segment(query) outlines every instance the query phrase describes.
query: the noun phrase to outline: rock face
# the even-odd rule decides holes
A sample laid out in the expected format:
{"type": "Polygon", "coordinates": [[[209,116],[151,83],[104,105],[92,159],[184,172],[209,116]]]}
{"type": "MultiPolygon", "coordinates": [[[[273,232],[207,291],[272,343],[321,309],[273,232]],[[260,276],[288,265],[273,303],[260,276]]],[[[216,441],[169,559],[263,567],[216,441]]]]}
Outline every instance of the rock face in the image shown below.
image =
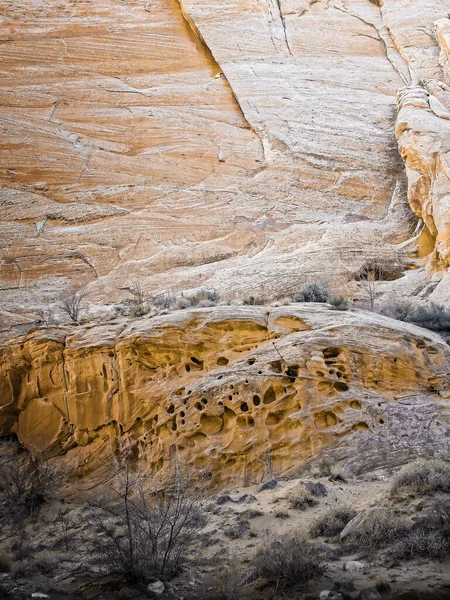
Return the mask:
{"type": "Polygon", "coordinates": [[[122,0],[74,1],[0,0],[2,57],[0,116],[3,126],[0,148],[0,224],[3,251],[0,274],[0,297],[3,338],[13,335],[12,326],[36,319],[35,309],[54,303],[73,290],[85,288],[92,306],[125,299],[130,281],[139,280],[148,295],[168,289],[215,288],[230,301],[254,294],[270,298],[295,291],[303,283],[319,278],[352,292],[351,282],[366,256],[380,255],[417,269],[436,244],[437,267],[447,265],[447,201],[446,150],[448,122],[445,117],[448,27],[444,0],[255,0],[214,3],[195,0],[122,0]],[[406,179],[394,134],[397,90],[424,80],[431,92],[428,106],[405,106],[403,94],[397,132],[407,167],[409,199],[417,216],[427,224],[421,235],[408,205],[406,179]],[[438,38],[433,30],[438,19],[438,38]]]}
{"type": "Polygon", "coordinates": [[[252,295],[272,300],[294,292],[304,283],[325,281],[335,290],[358,299],[357,273],[368,257],[395,262],[400,272],[380,287],[380,294],[448,300],[450,177],[450,28],[447,0],[233,0],[218,3],[192,0],[0,0],[2,62],[0,82],[0,236],[0,336],[2,340],[0,432],[14,431],[29,448],[61,456],[81,474],[102,472],[104,459],[122,446],[154,470],[164,469],[174,452],[211,473],[217,483],[281,473],[289,474],[319,454],[345,461],[354,471],[401,462],[414,453],[448,451],[447,387],[449,350],[438,336],[364,312],[338,313],[319,306],[294,306],[268,309],[234,306],[103,324],[37,329],[22,337],[41,309],[54,305],[74,290],[84,290],[91,313],[130,297],[130,284],[137,280],[147,298],[162,291],[212,288],[233,305],[252,295]]]}
{"type": "Polygon", "coordinates": [[[165,470],[176,453],[187,463],[211,473],[216,484],[251,481],[256,482],[271,475],[291,475],[307,462],[318,457],[342,461],[353,473],[399,464],[414,456],[429,452],[444,456],[449,453],[450,427],[448,411],[450,349],[436,334],[364,311],[338,312],[321,305],[300,304],[266,310],[258,307],[225,307],[177,312],[162,317],[84,328],[38,329],[4,347],[1,359],[2,432],[14,431],[28,448],[62,458],[76,473],[98,483],[104,475],[106,460],[120,448],[141,459],[141,465],[151,471],[165,470]]]}

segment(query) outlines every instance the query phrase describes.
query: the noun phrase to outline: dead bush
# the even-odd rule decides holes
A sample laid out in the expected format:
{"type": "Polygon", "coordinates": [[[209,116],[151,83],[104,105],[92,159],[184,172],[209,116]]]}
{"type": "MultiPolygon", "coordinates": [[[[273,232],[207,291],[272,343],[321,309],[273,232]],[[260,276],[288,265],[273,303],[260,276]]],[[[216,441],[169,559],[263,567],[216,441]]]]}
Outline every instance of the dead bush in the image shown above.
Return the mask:
{"type": "Polygon", "coordinates": [[[401,515],[394,511],[387,508],[381,508],[374,510],[370,510],[365,514],[358,525],[346,536],[345,541],[358,548],[370,554],[377,550],[391,546],[400,541],[410,528],[410,523],[401,515]]]}
{"type": "Polygon", "coordinates": [[[63,312],[67,314],[71,321],[76,323],[78,322],[81,310],[81,304],[85,294],[85,293],[81,291],[64,298],[58,306],[63,312]]]}
{"type": "Polygon", "coordinates": [[[343,506],[333,507],[329,509],[316,519],[312,524],[310,528],[310,535],[313,537],[328,536],[334,536],[339,535],[346,525],[355,517],[357,513],[349,507],[342,505],[343,506]]]}
{"type": "Polygon", "coordinates": [[[318,501],[308,488],[302,483],[300,483],[291,490],[288,497],[289,505],[291,509],[301,510],[305,510],[307,508],[318,504],[318,501]]]}
{"type": "Polygon", "coordinates": [[[323,554],[312,544],[298,535],[286,535],[276,539],[269,539],[257,552],[254,558],[254,562],[257,575],[263,577],[272,582],[276,583],[277,587],[286,588],[299,584],[304,583],[313,578],[318,577],[323,574],[325,567],[323,554]]]}
{"type": "Polygon", "coordinates": [[[27,451],[14,446],[0,456],[0,505],[2,509],[0,519],[12,519],[21,520],[26,517],[35,514],[46,501],[55,494],[59,478],[56,468],[47,461],[33,456],[27,451]]]}
{"type": "Polygon", "coordinates": [[[201,494],[192,477],[183,470],[180,465],[175,464],[171,478],[162,487],[161,482],[155,482],[151,491],[146,491],[142,480],[134,475],[130,464],[126,462],[117,475],[121,483],[113,489],[110,497],[92,506],[89,519],[90,529],[96,532],[89,541],[93,559],[104,573],[123,575],[130,582],[146,582],[156,579],[169,579],[179,573],[189,556],[189,552],[205,523],[201,494]]]}
{"type": "Polygon", "coordinates": [[[402,468],[394,477],[391,487],[391,496],[396,496],[402,491],[408,491],[416,495],[425,495],[440,491],[450,493],[450,462],[436,459],[433,460],[419,459],[402,468]]]}

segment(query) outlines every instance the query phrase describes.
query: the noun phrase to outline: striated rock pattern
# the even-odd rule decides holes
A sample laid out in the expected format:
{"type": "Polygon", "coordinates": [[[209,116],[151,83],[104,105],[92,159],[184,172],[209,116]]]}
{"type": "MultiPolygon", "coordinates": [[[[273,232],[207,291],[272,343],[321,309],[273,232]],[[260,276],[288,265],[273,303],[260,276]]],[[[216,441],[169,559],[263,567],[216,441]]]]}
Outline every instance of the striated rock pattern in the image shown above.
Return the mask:
{"type": "Polygon", "coordinates": [[[187,463],[206,470],[217,484],[260,480],[271,473],[290,476],[314,458],[326,456],[343,462],[355,473],[382,466],[391,466],[422,454],[448,455],[450,448],[449,396],[450,350],[440,337],[427,331],[364,311],[339,312],[322,305],[303,304],[265,310],[258,307],[225,307],[176,312],[166,316],[85,328],[38,329],[4,347],[1,356],[1,432],[16,431],[21,442],[31,449],[59,457],[79,475],[91,475],[87,480],[97,482],[103,478],[107,457],[124,447],[148,470],[165,470],[175,452],[187,463]]]}
{"type": "Polygon", "coordinates": [[[0,262],[0,312],[2,337],[12,336],[12,326],[36,319],[34,310],[56,302],[71,291],[85,288],[91,306],[124,300],[128,283],[138,278],[148,296],[163,290],[211,287],[233,302],[249,295],[272,297],[290,293],[306,282],[319,277],[344,290],[368,255],[380,255],[417,270],[436,242],[437,265],[446,265],[447,227],[445,223],[447,184],[445,172],[446,118],[429,112],[430,126],[419,108],[399,115],[400,149],[408,165],[409,199],[415,214],[427,224],[423,236],[408,206],[406,178],[395,140],[396,92],[404,87],[435,79],[442,93],[429,90],[445,107],[448,29],[445,0],[229,0],[219,3],[190,0],[49,0],[0,0],[2,62],[0,84],[0,187],[2,256],[0,262]],[[438,180],[422,146],[439,155],[438,180]],[[428,177],[435,192],[416,198],[428,177]],[[405,135],[404,124],[417,135],[405,135]]]}

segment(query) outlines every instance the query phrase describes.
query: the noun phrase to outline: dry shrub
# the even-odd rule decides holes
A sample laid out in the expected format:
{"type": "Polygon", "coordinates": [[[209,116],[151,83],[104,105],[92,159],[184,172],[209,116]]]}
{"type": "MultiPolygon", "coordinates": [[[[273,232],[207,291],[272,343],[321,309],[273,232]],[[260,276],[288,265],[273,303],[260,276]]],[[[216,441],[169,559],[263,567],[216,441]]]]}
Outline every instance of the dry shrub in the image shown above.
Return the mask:
{"type": "Polygon", "coordinates": [[[415,558],[419,556],[437,559],[442,559],[450,556],[450,500],[447,498],[437,498],[429,508],[424,516],[417,518],[412,524],[410,529],[388,552],[390,557],[398,560],[401,559],[406,560],[415,558]]]}
{"type": "Polygon", "coordinates": [[[314,506],[318,504],[317,500],[308,488],[302,483],[300,483],[291,490],[288,497],[289,505],[290,509],[303,510],[309,507],[314,506]]]}
{"type": "Polygon", "coordinates": [[[306,302],[323,303],[327,303],[332,296],[327,286],[322,284],[316,283],[312,283],[304,286],[301,289],[293,298],[295,302],[306,302]]]}
{"type": "Polygon", "coordinates": [[[381,508],[368,511],[363,517],[360,522],[346,537],[346,541],[355,546],[369,553],[382,548],[392,545],[401,540],[410,528],[410,523],[401,515],[387,508],[381,508]]]}
{"type": "Polygon", "coordinates": [[[426,495],[437,491],[450,492],[450,462],[436,459],[432,460],[419,459],[402,468],[394,478],[391,487],[391,496],[395,496],[401,491],[406,490],[418,495],[426,495]]]}
{"type": "Polygon", "coordinates": [[[272,582],[276,583],[277,587],[286,588],[306,582],[323,574],[325,567],[323,554],[312,544],[297,534],[292,535],[286,535],[276,539],[269,539],[257,552],[254,558],[254,562],[257,575],[263,577],[272,582]]]}
{"type": "Polygon", "coordinates": [[[312,537],[327,536],[334,536],[339,535],[344,528],[357,514],[354,510],[346,506],[337,506],[329,509],[316,519],[312,524],[310,528],[310,534],[312,537]]]}
{"type": "Polygon", "coordinates": [[[15,519],[22,523],[23,518],[35,514],[46,501],[55,494],[59,479],[59,475],[55,467],[48,462],[33,456],[28,452],[14,445],[0,457],[0,519],[15,519]]]}
{"type": "Polygon", "coordinates": [[[130,463],[126,462],[117,474],[118,483],[111,491],[111,496],[91,506],[89,519],[90,531],[96,534],[89,540],[92,559],[104,573],[121,575],[131,582],[146,582],[158,579],[172,578],[180,573],[189,556],[193,545],[199,538],[199,533],[205,524],[202,495],[192,475],[175,462],[170,480],[166,480],[163,488],[162,481],[154,481],[153,489],[148,491],[142,480],[134,474],[130,463]]]}

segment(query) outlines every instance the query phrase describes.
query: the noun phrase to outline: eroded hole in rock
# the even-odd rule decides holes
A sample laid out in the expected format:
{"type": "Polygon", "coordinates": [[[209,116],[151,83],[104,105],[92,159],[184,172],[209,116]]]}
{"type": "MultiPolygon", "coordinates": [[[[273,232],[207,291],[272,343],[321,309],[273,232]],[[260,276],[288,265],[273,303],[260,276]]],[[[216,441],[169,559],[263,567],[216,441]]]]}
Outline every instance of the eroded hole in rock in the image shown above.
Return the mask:
{"type": "Polygon", "coordinates": [[[325,359],[329,359],[338,357],[341,351],[341,349],[337,347],[331,347],[323,349],[322,353],[325,359]]]}
{"type": "Polygon", "coordinates": [[[353,430],[365,431],[370,429],[369,425],[365,422],[359,422],[352,427],[353,430]]]}
{"type": "Polygon", "coordinates": [[[175,394],[180,396],[184,394],[185,392],[185,388],[183,387],[181,388],[179,388],[175,393],[175,394]]]}
{"type": "Polygon", "coordinates": [[[208,400],[205,398],[204,398],[201,400],[202,404],[206,406],[208,404],[208,400]]]}
{"type": "Polygon", "coordinates": [[[172,421],[172,431],[177,431],[177,428],[176,417],[175,415],[172,421]]]}
{"type": "Polygon", "coordinates": [[[169,405],[168,409],[167,407],[167,411],[169,414],[173,414],[175,410],[175,409],[174,405],[169,405]]]}
{"type": "Polygon", "coordinates": [[[322,380],[318,382],[318,390],[319,392],[323,392],[325,391],[329,392],[333,389],[333,385],[332,382],[322,380]]]}
{"type": "Polygon", "coordinates": [[[253,365],[255,363],[255,359],[253,358],[251,358],[247,360],[247,362],[249,365],[253,365]]]}
{"type": "Polygon", "coordinates": [[[241,411],[244,412],[248,412],[249,408],[247,403],[246,402],[242,402],[240,406],[241,411]]]}
{"type": "Polygon", "coordinates": [[[259,406],[261,403],[260,397],[258,395],[254,395],[252,400],[254,405],[255,406],[259,406]]]}
{"type": "Polygon", "coordinates": [[[276,400],[276,396],[275,392],[271,386],[264,394],[263,399],[263,403],[266,404],[270,404],[276,400]]]}
{"type": "Polygon", "coordinates": [[[228,365],[229,361],[230,360],[225,357],[219,357],[217,360],[217,365],[221,366],[225,366],[228,365]]]}
{"type": "Polygon", "coordinates": [[[349,388],[349,387],[346,383],[339,381],[334,383],[334,389],[339,392],[344,392],[348,390],[349,388]]]}
{"type": "Polygon", "coordinates": [[[353,401],[351,401],[349,407],[350,405],[350,408],[357,410],[361,409],[362,406],[360,401],[355,400],[353,401]]]}
{"type": "Polygon", "coordinates": [[[190,372],[191,368],[192,367],[188,364],[185,364],[185,368],[186,372],[190,372]]]}
{"type": "Polygon", "coordinates": [[[267,416],[266,420],[266,424],[267,426],[271,426],[275,425],[279,423],[279,419],[276,413],[269,413],[267,416]]]}
{"type": "Polygon", "coordinates": [[[196,402],[195,404],[195,408],[199,411],[203,411],[204,407],[200,402],[196,402]]]}
{"type": "Polygon", "coordinates": [[[185,416],[185,412],[184,411],[180,411],[180,416],[183,417],[185,416]]]}
{"type": "Polygon", "coordinates": [[[236,421],[237,425],[241,428],[246,428],[247,426],[247,421],[245,417],[239,416],[236,421]]]}
{"type": "Polygon", "coordinates": [[[233,396],[231,395],[229,395],[228,398],[231,402],[233,400],[233,396]]]}
{"type": "Polygon", "coordinates": [[[297,378],[299,370],[299,367],[297,366],[289,366],[287,370],[286,369],[286,373],[291,379],[295,380],[297,378]]]}
{"type": "Polygon", "coordinates": [[[281,361],[274,361],[270,363],[269,363],[271,370],[277,373],[281,373],[283,370],[284,365],[283,364],[281,361]]]}
{"type": "Polygon", "coordinates": [[[314,419],[315,425],[319,428],[323,428],[332,427],[336,425],[338,421],[337,416],[333,412],[329,411],[324,411],[314,415],[314,419]]]}
{"type": "Polygon", "coordinates": [[[378,420],[379,425],[380,424],[384,424],[384,419],[380,418],[378,420]]]}
{"type": "Polygon", "coordinates": [[[255,426],[255,422],[253,418],[253,417],[249,416],[247,421],[249,426],[253,427],[255,426]]]}
{"type": "Polygon", "coordinates": [[[215,435],[221,431],[224,423],[223,419],[218,416],[210,415],[203,413],[200,419],[201,428],[202,432],[203,432],[209,436],[215,435]]]}

